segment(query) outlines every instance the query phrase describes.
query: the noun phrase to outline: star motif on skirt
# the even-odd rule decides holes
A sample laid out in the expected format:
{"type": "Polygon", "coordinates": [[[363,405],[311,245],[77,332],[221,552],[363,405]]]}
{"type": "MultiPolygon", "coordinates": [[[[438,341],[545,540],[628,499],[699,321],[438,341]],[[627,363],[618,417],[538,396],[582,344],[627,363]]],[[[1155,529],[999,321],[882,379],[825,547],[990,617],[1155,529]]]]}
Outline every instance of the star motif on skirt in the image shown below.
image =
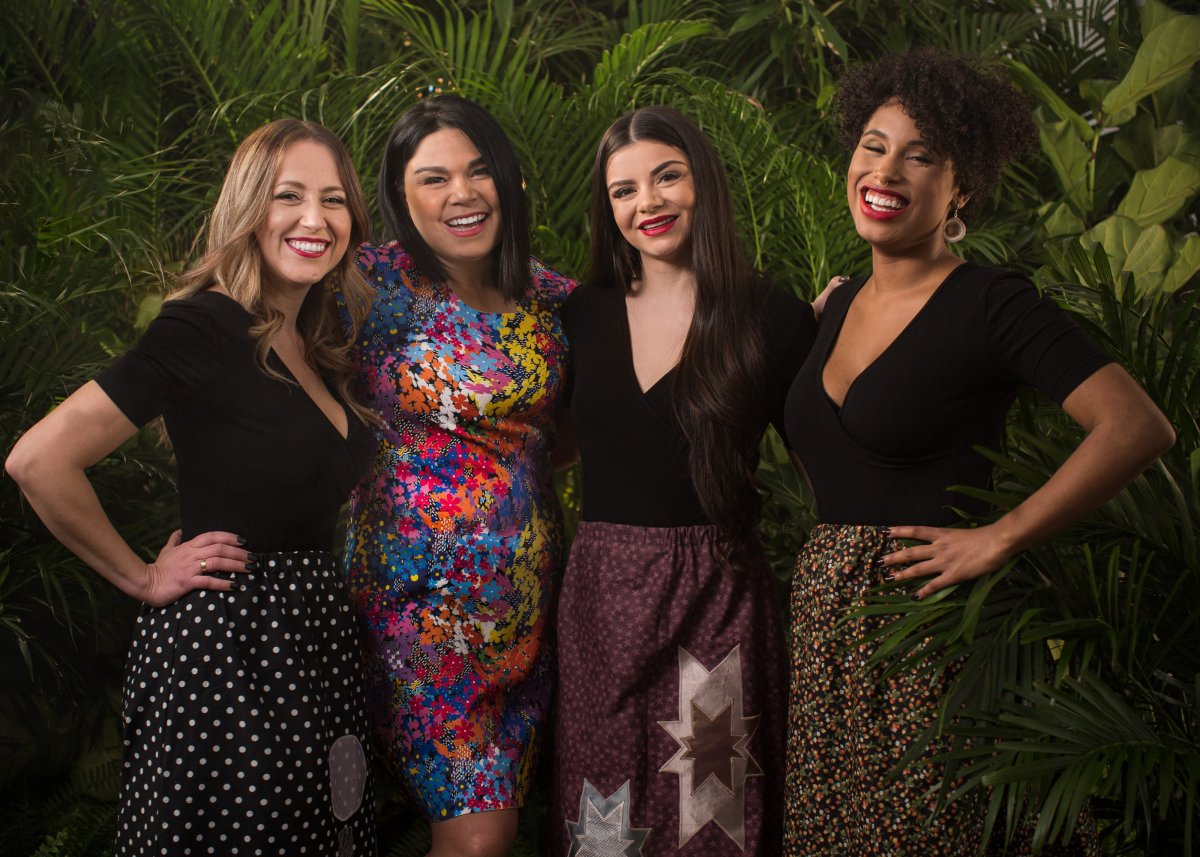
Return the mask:
{"type": "Polygon", "coordinates": [[[630,784],[628,780],[615,792],[606,798],[585,779],[582,790],[577,821],[566,820],[570,842],[568,857],[640,857],[645,840],[650,832],[650,828],[640,829],[631,827],[629,794],[630,784]]]}
{"type": "Polygon", "coordinates": [[[745,781],[749,777],[762,775],[762,768],[747,748],[757,726],[758,716],[743,717],[743,683],[740,659],[740,646],[735,646],[710,673],[702,663],[683,648],[679,648],[679,720],[658,723],[678,742],[678,750],[659,770],[665,773],[673,773],[679,776],[679,848],[683,847],[706,824],[713,821],[741,848],[745,848],[745,781]]]}
{"type": "Polygon", "coordinates": [[[740,755],[739,748],[747,739],[748,735],[734,735],[732,729],[732,704],[727,705],[714,718],[709,718],[702,708],[692,702],[692,715],[693,735],[678,738],[688,749],[680,758],[693,762],[692,790],[693,794],[711,777],[715,777],[728,791],[733,792],[733,762],[740,755]]]}

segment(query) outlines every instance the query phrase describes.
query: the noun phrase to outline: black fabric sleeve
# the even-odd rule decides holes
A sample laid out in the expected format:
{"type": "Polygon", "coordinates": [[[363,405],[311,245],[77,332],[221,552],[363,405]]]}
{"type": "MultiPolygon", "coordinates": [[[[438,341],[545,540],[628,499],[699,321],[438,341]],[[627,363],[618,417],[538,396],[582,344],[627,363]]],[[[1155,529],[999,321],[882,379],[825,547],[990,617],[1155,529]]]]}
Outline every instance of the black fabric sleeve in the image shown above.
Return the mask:
{"type": "Polygon", "coordinates": [[[817,324],[811,305],[785,290],[772,286],[768,291],[762,307],[762,323],[764,339],[764,355],[767,365],[768,382],[765,392],[769,399],[768,419],[790,449],[785,428],[784,408],[789,389],[815,341],[817,324]]]}
{"type": "Polygon", "coordinates": [[[1006,379],[1029,385],[1043,392],[1059,405],[1086,379],[1113,360],[1083,332],[1057,304],[1039,294],[1032,282],[1017,274],[1006,274],[992,281],[987,288],[985,317],[989,358],[998,373],[1006,379]]]}
{"type": "Polygon", "coordinates": [[[561,320],[568,347],[567,367],[561,399],[562,407],[570,409],[575,387],[575,368],[576,362],[572,337],[578,335],[581,327],[589,323],[589,319],[594,323],[596,319],[594,302],[596,298],[596,288],[584,282],[580,282],[563,301],[560,311],[561,320]]]}
{"type": "Polygon", "coordinates": [[[141,338],[131,349],[99,373],[94,379],[123,413],[137,426],[142,426],[161,414],[174,398],[205,383],[220,371],[229,354],[228,334],[221,329],[210,309],[193,300],[168,301],[141,338]]]}

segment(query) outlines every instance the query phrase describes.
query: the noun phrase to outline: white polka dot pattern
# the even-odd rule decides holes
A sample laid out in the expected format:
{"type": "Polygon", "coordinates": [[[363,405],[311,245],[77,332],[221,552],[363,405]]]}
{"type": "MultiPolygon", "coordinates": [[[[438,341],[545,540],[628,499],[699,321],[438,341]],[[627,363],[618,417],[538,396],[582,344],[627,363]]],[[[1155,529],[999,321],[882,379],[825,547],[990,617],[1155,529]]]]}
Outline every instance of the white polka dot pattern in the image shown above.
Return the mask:
{"type": "Polygon", "coordinates": [[[363,747],[366,735],[361,659],[356,630],[336,561],[326,552],[259,554],[260,570],[236,577],[244,588],[234,593],[196,590],[168,607],[142,609],[128,663],[124,694],[125,760],[115,856],[126,857],[157,855],[375,855],[375,830],[369,773],[363,747]]]}

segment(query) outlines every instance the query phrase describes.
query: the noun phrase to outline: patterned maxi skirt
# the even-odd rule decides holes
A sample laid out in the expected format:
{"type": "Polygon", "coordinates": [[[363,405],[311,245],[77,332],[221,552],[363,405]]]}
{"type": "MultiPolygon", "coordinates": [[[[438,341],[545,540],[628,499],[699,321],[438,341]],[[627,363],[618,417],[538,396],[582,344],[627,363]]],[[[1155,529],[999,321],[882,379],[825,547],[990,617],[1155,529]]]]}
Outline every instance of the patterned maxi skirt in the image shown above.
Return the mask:
{"type": "MultiPolygon", "coordinates": [[[[934,803],[927,793],[941,781],[943,768],[926,761],[949,747],[935,745],[896,776],[890,772],[932,723],[950,675],[934,681],[927,675],[904,674],[885,679],[865,667],[872,648],[856,642],[889,621],[885,615],[843,622],[848,609],[861,603],[869,590],[885,584],[885,571],[877,561],[903,546],[888,538],[884,527],[821,524],[814,528],[798,561],[793,581],[791,609],[793,631],[786,786],[785,854],[789,857],[963,857],[977,853],[983,837],[983,804],[961,799],[930,820],[934,803]]],[[[1090,815],[1069,849],[1045,849],[1042,854],[1079,855],[1099,854],[1090,815]]],[[[1027,842],[1010,845],[1008,854],[1031,854],[1027,842]]]]}
{"type": "Polygon", "coordinates": [[[730,571],[721,564],[715,527],[654,528],[587,522],[580,524],[563,582],[558,615],[559,668],[550,854],[573,857],[677,855],[701,857],[779,854],[781,838],[784,680],[780,612],[768,570],[730,571]]]}
{"type": "Polygon", "coordinates": [[[366,754],[367,733],[359,642],[337,562],[325,551],[259,554],[259,570],[237,576],[240,592],[194,591],[164,608],[144,607],[139,618],[127,666],[124,693],[125,758],[115,855],[236,855],[370,857],[376,853],[373,800],[366,754]]]}

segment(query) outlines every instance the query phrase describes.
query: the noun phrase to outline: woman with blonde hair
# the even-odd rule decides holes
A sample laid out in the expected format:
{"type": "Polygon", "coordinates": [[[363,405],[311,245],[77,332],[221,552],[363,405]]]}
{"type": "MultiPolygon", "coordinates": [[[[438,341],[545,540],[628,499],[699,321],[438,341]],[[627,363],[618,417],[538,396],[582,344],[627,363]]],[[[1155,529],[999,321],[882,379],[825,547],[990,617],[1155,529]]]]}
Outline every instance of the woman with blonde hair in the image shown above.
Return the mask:
{"type": "Polygon", "coordinates": [[[116,855],[182,854],[369,855],[376,851],[367,761],[360,658],[344,587],[330,549],[338,511],[371,454],[367,414],[347,393],[351,370],[331,287],[340,286],[356,319],[364,314],[366,288],[353,273],[350,253],[370,229],[363,197],[346,148],[334,134],[313,123],[284,118],[256,130],[237,148],[208,226],[206,251],[136,345],[29,430],[12,449],[5,466],[53,534],[116,587],[144,602],[128,661],[123,703],[125,754],[116,855]],[[181,526],[148,564],[113,529],[84,472],[161,414],[178,460],[181,526]]]}

